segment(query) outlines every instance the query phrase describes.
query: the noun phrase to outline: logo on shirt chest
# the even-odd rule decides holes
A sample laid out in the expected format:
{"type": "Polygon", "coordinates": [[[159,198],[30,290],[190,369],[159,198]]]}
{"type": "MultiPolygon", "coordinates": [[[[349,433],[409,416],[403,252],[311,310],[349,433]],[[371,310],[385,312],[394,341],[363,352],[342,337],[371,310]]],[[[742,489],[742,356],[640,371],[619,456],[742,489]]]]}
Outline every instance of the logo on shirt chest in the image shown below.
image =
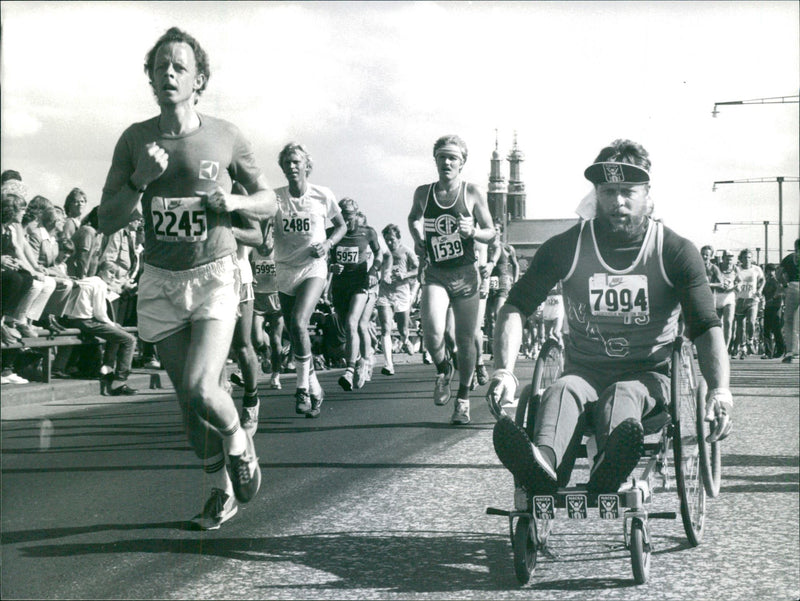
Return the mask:
{"type": "Polygon", "coordinates": [[[198,175],[199,179],[203,180],[216,181],[219,173],[219,163],[214,161],[206,160],[200,160],[200,166],[198,175]]]}
{"type": "Polygon", "coordinates": [[[436,218],[434,225],[436,232],[440,235],[448,235],[459,232],[459,220],[455,217],[449,214],[443,214],[436,218]]]}

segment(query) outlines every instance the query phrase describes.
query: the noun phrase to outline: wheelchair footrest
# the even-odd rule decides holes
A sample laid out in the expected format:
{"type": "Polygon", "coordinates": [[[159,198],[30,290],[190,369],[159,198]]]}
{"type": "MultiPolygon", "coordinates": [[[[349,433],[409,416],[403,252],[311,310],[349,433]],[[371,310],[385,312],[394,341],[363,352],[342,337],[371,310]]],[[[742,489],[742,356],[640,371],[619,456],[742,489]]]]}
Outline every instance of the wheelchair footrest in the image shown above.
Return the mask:
{"type": "Polygon", "coordinates": [[[677,519],[677,512],[654,512],[648,514],[648,519],[673,519],[671,520],[677,519]]]}
{"type": "Polygon", "coordinates": [[[649,499],[649,490],[636,486],[609,494],[589,494],[584,486],[573,487],[559,488],[555,495],[534,495],[532,501],[534,515],[540,519],[555,519],[555,508],[567,509],[568,517],[572,519],[587,519],[589,509],[597,508],[602,519],[615,519],[619,517],[621,508],[641,509],[645,501],[649,499]]]}
{"type": "Polygon", "coordinates": [[[491,507],[486,507],[486,515],[494,515],[507,517],[512,513],[509,511],[495,508],[491,507]]]}

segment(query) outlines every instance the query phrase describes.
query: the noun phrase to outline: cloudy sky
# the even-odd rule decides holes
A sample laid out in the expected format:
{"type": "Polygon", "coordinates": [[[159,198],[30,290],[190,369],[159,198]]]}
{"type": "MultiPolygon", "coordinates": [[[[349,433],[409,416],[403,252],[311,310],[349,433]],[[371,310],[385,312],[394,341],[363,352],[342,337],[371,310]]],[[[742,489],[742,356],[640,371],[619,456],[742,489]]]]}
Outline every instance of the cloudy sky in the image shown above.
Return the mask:
{"type": "MultiPolygon", "coordinates": [[[[719,248],[763,247],[763,226],[741,223],[770,221],[771,261],[777,248],[778,183],[740,183],[712,188],[713,181],[798,176],[798,104],[723,105],[717,118],[710,116],[715,102],[798,95],[800,3],[791,2],[2,2],[2,169],[17,169],[32,189],[60,204],[73,185],[88,191],[91,206],[98,201],[116,139],[130,123],[147,119],[158,112],[142,67],[145,54],[167,28],[176,24],[196,36],[210,55],[212,75],[199,110],[234,122],[253,143],[259,163],[273,186],[285,184],[275,157],[289,139],[308,145],[317,163],[311,180],[357,200],[376,229],[395,221],[403,230],[415,185],[437,179],[431,152],[434,139],[445,133],[460,133],[470,147],[464,178],[485,186],[497,129],[502,154],[510,149],[514,130],[524,154],[528,218],[573,217],[576,204],[591,188],[581,175],[601,147],[619,136],[639,141],[650,151],[656,212],[666,223],[698,244],[713,243],[719,248]],[[737,224],[713,230],[715,221],[737,224]]],[[[784,224],[800,222],[797,182],[784,184],[784,224]]],[[[799,227],[784,225],[784,248],[791,246],[799,227]]]]}

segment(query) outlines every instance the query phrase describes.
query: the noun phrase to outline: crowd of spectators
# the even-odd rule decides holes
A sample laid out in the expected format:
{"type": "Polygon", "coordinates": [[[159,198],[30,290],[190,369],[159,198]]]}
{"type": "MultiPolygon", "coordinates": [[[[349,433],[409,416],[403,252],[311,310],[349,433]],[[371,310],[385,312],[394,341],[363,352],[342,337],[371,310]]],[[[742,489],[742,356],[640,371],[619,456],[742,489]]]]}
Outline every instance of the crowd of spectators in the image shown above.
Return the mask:
{"type": "MultiPolygon", "coordinates": [[[[57,348],[52,374],[56,377],[99,377],[111,372],[126,373],[137,341],[120,326],[136,326],[136,289],[140,269],[143,231],[141,214],[134,212],[128,227],[106,237],[98,231],[96,207],[84,215],[88,202],[87,194],[77,187],[70,190],[61,207],[42,195],[32,195],[19,172],[7,169],[1,175],[2,273],[0,333],[2,345],[2,384],[22,384],[29,380],[19,371],[26,353],[22,340],[63,332],[67,328],[76,328],[87,334],[91,333],[106,341],[102,350],[89,346],[57,348]],[[99,282],[102,289],[102,308],[91,307],[97,294],[99,282]]],[[[159,366],[153,348],[139,344],[139,360],[151,367],[159,366]]]]}

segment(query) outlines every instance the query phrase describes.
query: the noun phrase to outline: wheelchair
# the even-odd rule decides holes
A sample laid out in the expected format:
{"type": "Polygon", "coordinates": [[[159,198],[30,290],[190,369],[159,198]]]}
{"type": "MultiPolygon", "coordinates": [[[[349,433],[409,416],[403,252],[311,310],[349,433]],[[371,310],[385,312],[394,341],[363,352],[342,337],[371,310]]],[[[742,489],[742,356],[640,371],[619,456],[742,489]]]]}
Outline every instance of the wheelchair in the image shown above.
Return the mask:
{"type": "MultiPolygon", "coordinates": [[[[653,493],[669,489],[673,481],[678,494],[684,531],[691,546],[700,545],[704,532],[706,498],[718,496],[721,477],[721,456],[718,442],[708,443],[706,439],[712,426],[704,421],[706,385],[698,373],[691,343],[679,336],[672,344],[670,396],[667,406],[642,420],[645,433],[644,454],[628,480],[616,494],[588,494],[586,484],[567,487],[560,474],[556,495],[530,495],[515,478],[514,509],[509,511],[490,507],[485,510],[488,515],[508,516],[515,574],[520,584],[526,584],[534,573],[538,552],[548,552],[548,540],[558,511],[565,510],[569,519],[586,519],[595,507],[601,519],[622,519],[624,547],[629,550],[635,584],[645,584],[649,575],[651,550],[650,519],[677,519],[676,512],[648,512],[653,493]]],[[[531,384],[522,389],[513,419],[532,437],[534,418],[544,390],[560,377],[564,367],[563,351],[556,340],[550,339],[543,346],[536,361],[531,384]]],[[[585,432],[578,458],[595,454],[596,449],[591,432],[585,432]]],[[[492,406],[492,412],[499,419],[512,419],[500,407],[492,406]]]]}

